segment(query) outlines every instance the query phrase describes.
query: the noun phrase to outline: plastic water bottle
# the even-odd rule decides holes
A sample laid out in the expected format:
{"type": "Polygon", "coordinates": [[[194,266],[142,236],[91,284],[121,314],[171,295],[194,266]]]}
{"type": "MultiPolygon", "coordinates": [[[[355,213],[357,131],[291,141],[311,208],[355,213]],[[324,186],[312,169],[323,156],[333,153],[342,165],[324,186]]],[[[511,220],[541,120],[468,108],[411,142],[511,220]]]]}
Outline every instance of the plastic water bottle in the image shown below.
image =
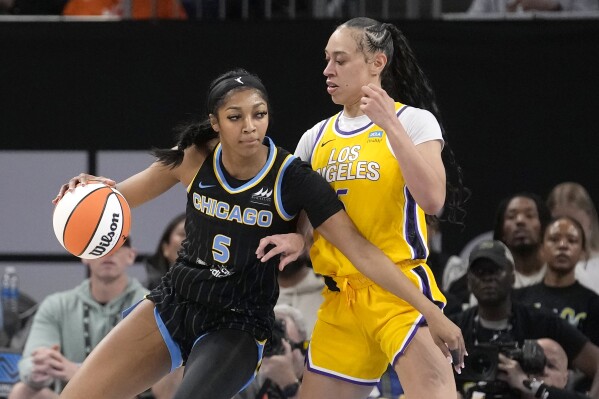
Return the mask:
{"type": "Polygon", "coordinates": [[[2,305],[5,312],[10,312],[14,314],[18,313],[19,285],[19,279],[14,266],[6,266],[4,272],[2,279],[2,289],[1,293],[2,299],[2,305]]]}

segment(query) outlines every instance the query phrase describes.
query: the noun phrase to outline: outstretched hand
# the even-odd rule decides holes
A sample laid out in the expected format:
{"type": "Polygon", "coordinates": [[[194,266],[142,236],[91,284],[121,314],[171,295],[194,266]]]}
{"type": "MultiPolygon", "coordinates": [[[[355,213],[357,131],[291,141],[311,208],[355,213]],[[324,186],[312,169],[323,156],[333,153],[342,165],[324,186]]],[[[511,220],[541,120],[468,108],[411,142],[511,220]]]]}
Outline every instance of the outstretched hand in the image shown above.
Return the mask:
{"type": "Polygon", "coordinates": [[[84,186],[90,182],[100,182],[112,187],[116,186],[116,182],[113,180],[105,177],[99,176],[95,176],[83,173],[70,179],[69,182],[64,184],[60,187],[58,195],[52,201],[53,204],[56,205],[64,195],[68,191],[72,191],[79,185],[84,186]]]}
{"type": "Polygon", "coordinates": [[[297,233],[290,233],[288,234],[281,234],[273,235],[262,238],[256,251],[256,255],[262,262],[266,262],[274,256],[280,255],[279,270],[283,270],[286,265],[298,259],[304,249],[304,240],[303,236],[297,233]],[[275,246],[271,248],[267,250],[267,246],[275,246]]]}
{"type": "Polygon", "coordinates": [[[435,343],[441,350],[444,355],[453,366],[456,372],[460,375],[462,367],[464,369],[464,357],[468,355],[466,349],[464,340],[460,328],[450,320],[440,311],[438,317],[431,318],[427,318],[430,333],[435,343]]]}

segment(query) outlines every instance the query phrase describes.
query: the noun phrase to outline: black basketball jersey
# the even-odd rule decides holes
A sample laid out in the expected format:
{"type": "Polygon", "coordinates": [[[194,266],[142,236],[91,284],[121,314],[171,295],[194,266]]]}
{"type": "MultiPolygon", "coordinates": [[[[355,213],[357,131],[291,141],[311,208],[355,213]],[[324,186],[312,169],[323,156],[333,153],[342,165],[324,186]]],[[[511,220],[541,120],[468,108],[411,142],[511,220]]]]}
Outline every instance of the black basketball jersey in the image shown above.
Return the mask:
{"type": "Polygon", "coordinates": [[[261,238],[269,235],[296,232],[296,215],[304,208],[315,227],[341,209],[342,205],[329,185],[306,164],[284,150],[275,146],[269,138],[264,139],[269,151],[266,163],[256,176],[248,181],[237,181],[228,174],[222,164],[220,143],[206,159],[188,189],[188,198],[186,212],[186,235],[178,261],[170,270],[170,281],[176,292],[188,300],[218,309],[225,309],[253,315],[270,313],[278,297],[277,273],[279,257],[264,263],[258,260],[255,253],[261,238]]]}

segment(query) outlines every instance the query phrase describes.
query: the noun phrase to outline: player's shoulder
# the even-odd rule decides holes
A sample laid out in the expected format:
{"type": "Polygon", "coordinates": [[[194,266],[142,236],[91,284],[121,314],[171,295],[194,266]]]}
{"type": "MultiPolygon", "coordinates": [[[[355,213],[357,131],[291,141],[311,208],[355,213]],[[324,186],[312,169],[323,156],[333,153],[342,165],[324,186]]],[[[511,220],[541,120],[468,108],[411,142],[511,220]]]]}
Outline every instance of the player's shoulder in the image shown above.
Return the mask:
{"type": "Polygon", "coordinates": [[[409,105],[404,105],[399,111],[399,120],[422,121],[437,121],[436,117],[428,110],[411,106],[409,105]]]}

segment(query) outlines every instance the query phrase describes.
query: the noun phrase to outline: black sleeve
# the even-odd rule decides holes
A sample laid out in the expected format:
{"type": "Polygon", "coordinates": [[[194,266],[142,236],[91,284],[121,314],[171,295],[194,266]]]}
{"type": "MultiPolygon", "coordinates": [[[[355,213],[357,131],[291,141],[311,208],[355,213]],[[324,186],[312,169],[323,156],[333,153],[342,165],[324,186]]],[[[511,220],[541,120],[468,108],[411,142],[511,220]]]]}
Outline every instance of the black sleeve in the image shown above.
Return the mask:
{"type": "Polygon", "coordinates": [[[329,218],[341,210],[344,210],[343,205],[330,185],[317,172],[313,171],[309,164],[298,159],[294,159],[286,170],[282,180],[282,199],[283,205],[288,213],[294,214],[304,209],[313,227],[316,228],[329,218]]]}

